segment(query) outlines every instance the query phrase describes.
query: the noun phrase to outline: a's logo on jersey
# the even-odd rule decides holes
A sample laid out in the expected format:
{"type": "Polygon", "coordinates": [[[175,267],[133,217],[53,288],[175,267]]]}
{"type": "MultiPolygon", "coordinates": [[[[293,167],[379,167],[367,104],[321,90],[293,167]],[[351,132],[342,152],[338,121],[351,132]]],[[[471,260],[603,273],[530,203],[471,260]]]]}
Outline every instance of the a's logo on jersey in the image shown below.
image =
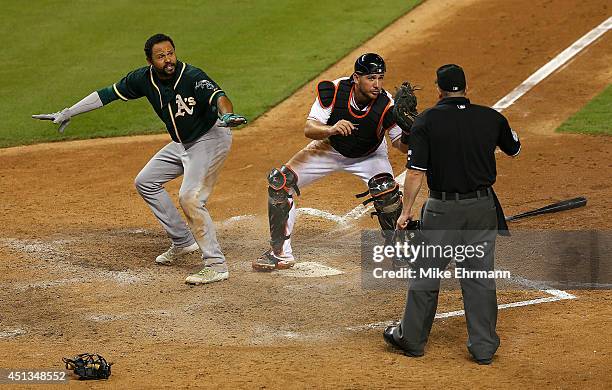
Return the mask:
{"type": "Polygon", "coordinates": [[[193,97],[183,98],[178,93],[176,96],[177,111],[175,115],[175,118],[180,116],[184,116],[185,114],[192,115],[194,110],[193,106],[197,104],[193,97]]]}
{"type": "Polygon", "coordinates": [[[466,107],[466,105],[457,105],[458,109],[465,109],[466,107]]]}
{"type": "Polygon", "coordinates": [[[200,89],[204,89],[215,90],[216,88],[213,83],[208,80],[204,79],[202,80],[200,80],[195,83],[195,88],[196,90],[200,88],[200,89]]]}

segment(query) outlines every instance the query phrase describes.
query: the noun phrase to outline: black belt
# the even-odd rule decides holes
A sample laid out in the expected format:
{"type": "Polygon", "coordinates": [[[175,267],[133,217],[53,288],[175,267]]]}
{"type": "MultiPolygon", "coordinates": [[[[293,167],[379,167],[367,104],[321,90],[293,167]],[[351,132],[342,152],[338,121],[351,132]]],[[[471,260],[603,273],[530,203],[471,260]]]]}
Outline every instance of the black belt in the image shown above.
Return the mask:
{"type": "Polygon", "coordinates": [[[432,198],[440,200],[459,200],[472,199],[486,197],[491,195],[491,187],[479,190],[473,192],[465,193],[443,192],[430,190],[429,195],[432,198]]]}

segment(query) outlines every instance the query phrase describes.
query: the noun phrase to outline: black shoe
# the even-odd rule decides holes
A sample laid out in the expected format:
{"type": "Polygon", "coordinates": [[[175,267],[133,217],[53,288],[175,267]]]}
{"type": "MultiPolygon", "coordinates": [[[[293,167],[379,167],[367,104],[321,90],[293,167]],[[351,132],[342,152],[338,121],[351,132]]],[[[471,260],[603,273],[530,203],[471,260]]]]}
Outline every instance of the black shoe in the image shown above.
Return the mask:
{"type": "Polygon", "coordinates": [[[383,336],[386,342],[391,346],[402,351],[403,351],[404,355],[411,357],[420,357],[425,354],[422,352],[418,353],[406,350],[394,339],[393,334],[394,329],[398,326],[393,325],[386,327],[383,333],[383,336]]]}
{"type": "Polygon", "coordinates": [[[492,363],[493,357],[494,356],[492,356],[488,358],[478,358],[470,352],[471,356],[473,360],[474,361],[480,365],[489,365],[492,363]]]}
{"type": "Polygon", "coordinates": [[[384,340],[391,346],[395,348],[402,349],[403,351],[403,349],[399,343],[395,340],[393,336],[393,331],[397,327],[393,325],[391,326],[386,327],[383,333],[384,340]]]}

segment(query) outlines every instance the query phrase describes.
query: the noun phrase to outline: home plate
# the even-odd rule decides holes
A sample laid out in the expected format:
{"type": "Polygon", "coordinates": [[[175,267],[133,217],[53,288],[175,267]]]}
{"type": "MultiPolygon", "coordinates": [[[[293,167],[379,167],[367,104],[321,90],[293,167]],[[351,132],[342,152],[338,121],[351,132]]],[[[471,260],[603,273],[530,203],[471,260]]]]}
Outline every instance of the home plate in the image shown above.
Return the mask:
{"type": "Polygon", "coordinates": [[[288,277],[321,277],[339,275],[344,273],[337,269],[323,265],[319,263],[315,262],[299,262],[294,265],[291,269],[284,270],[278,274],[288,277]]]}

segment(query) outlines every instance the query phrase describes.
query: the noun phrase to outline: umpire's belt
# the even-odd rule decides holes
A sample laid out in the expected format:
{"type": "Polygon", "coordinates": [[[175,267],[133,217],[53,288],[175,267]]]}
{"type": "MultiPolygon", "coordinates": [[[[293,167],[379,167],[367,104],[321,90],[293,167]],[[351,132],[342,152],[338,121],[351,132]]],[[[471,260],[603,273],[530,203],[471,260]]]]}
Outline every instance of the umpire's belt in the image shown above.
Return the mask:
{"type": "Polygon", "coordinates": [[[490,187],[489,188],[478,190],[473,192],[465,193],[443,192],[430,190],[429,195],[432,198],[445,201],[446,200],[460,200],[482,198],[490,196],[492,191],[490,187]]]}

